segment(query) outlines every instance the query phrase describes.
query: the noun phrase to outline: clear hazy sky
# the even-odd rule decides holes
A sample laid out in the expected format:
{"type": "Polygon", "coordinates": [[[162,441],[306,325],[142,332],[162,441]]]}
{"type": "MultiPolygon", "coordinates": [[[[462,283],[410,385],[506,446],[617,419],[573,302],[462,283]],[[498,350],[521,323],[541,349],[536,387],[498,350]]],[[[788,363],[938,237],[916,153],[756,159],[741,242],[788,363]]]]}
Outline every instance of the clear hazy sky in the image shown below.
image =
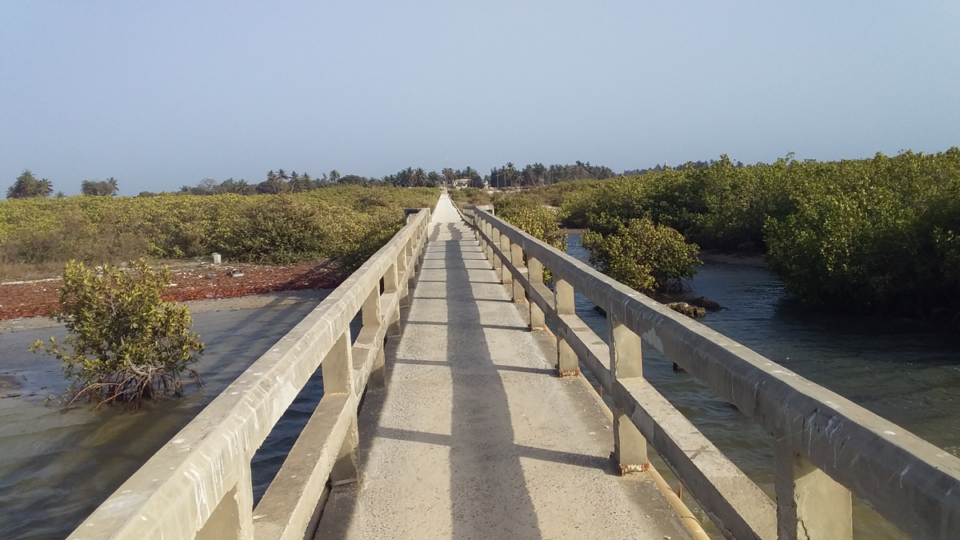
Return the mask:
{"type": "Polygon", "coordinates": [[[473,166],[482,173],[505,163],[571,163],[579,159],[621,170],[729,155],[746,163],[773,160],[793,150],[798,158],[832,159],[865,157],[908,149],[935,153],[960,144],[960,2],[816,1],[416,1],[165,1],[160,2],[0,0],[0,186],[5,190],[26,167],[53,182],[54,189],[76,194],[83,179],[118,178],[122,194],[176,189],[204,178],[262,181],[269,169],[382,176],[408,166],[432,168],[473,166]]]}

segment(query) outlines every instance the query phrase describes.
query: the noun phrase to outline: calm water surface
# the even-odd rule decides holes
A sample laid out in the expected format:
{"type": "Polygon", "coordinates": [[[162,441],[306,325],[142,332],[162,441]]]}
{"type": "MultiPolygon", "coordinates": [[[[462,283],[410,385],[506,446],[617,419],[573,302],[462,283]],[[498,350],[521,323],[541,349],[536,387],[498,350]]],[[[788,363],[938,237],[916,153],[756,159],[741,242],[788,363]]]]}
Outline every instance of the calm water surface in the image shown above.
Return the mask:
{"type": "MultiPolygon", "coordinates": [[[[131,413],[118,406],[94,412],[89,406],[61,412],[55,402],[44,403],[42,396],[51,391],[58,392],[64,384],[57,361],[26,352],[34,339],[45,339],[55,334],[60,340],[65,333],[62,327],[0,334],[0,376],[24,383],[19,397],[0,400],[0,539],[63,539],[161,447],[255,361],[315,307],[316,301],[238,311],[194,314],[194,329],[206,344],[206,351],[198,368],[206,384],[200,390],[188,383],[185,398],[147,403],[140,412],[131,413]],[[46,389],[31,398],[27,395],[40,388],[46,389]]],[[[254,496],[259,501],[324,392],[319,369],[293,402],[252,460],[254,496]]],[[[352,335],[356,335],[360,322],[352,323],[352,335]]]]}
{"type": "MultiPolygon", "coordinates": [[[[721,304],[726,309],[710,313],[699,321],[808,379],[838,393],[955,455],[960,454],[960,339],[915,322],[852,316],[827,315],[806,310],[790,300],[778,278],[769,269],[719,263],[706,263],[691,282],[691,296],[704,296],[721,304]]],[[[769,494],[773,495],[773,468],[772,437],[685,372],[674,372],[671,362],[650,347],[644,347],[644,374],[653,386],[689,418],[712,442],[769,494]]],[[[906,538],[902,534],[860,503],[855,510],[856,537],[873,539],[906,538]]],[[[577,293],[576,312],[600,337],[607,339],[607,319],[593,309],[593,303],[577,293]]],[[[570,235],[568,254],[587,262],[590,254],[579,245],[579,235],[570,235]]]]}

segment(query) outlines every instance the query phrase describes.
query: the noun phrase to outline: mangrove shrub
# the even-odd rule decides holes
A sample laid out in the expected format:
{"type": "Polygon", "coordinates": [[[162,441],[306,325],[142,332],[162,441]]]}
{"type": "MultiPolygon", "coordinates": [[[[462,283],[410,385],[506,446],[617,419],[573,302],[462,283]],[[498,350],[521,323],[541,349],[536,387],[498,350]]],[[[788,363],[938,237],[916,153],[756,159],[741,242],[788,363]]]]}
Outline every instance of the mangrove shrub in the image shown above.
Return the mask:
{"type": "Polygon", "coordinates": [[[137,407],[143,399],[183,393],[182,375],[186,374],[199,385],[201,381],[199,374],[189,367],[205,349],[198,336],[190,331],[192,320],[186,307],[162,301],[161,294],[171,279],[169,269],[151,270],[144,260],[132,262],[128,270],[105,265],[99,273],[72,260],[65,266],[63,283],[60,289],[60,310],[54,318],[65,325],[68,335],[63,343],[51,338],[47,345],[37,339],[31,351],[52,354],[61,361],[64,374],[71,384],[67,391],[70,403],[83,397],[100,405],[120,400],[137,407]]]}
{"type": "Polygon", "coordinates": [[[519,196],[507,196],[494,199],[495,214],[502,219],[536,238],[562,251],[566,251],[567,243],[567,235],[559,227],[557,221],[557,213],[552,209],[544,206],[534,198],[519,196]]]}
{"type": "Polygon", "coordinates": [[[682,235],[671,227],[654,225],[649,219],[631,219],[615,232],[604,235],[589,229],[581,235],[581,244],[591,252],[590,262],[604,273],[633,288],[645,292],[677,292],[682,290],[683,280],[693,277],[696,265],[700,264],[698,245],[686,243],[682,235]]]}

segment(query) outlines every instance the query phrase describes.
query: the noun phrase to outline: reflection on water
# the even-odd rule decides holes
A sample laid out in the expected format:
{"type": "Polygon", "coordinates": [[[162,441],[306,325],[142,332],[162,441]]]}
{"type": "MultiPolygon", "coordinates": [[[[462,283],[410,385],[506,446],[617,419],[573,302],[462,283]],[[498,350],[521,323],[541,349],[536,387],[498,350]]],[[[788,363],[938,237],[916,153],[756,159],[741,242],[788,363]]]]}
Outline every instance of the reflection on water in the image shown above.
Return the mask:
{"type": "MultiPolygon", "coordinates": [[[[856,316],[827,315],[802,308],[788,298],[779,279],[769,269],[719,263],[706,263],[692,281],[692,296],[704,296],[726,307],[718,312],[711,312],[699,321],[808,379],[838,393],[955,455],[960,451],[960,339],[915,322],[856,316]]],[[[772,437],[685,372],[673,372],[672,363],[650,346],[644,348],[644,377],[749,476],[772,496],[773,468],[772,437]]],[[[857,538],[884,539],[906,537],[860,504],[855,512],[857,538]]],[[[593,309],[593,303],[577,293],[576,314],[602,338],[607,339],[607,319],[593,309]]],[[[570,235],[568,253],[586,262],[590,254],[579,245],[578,235],[570,235]]]]}

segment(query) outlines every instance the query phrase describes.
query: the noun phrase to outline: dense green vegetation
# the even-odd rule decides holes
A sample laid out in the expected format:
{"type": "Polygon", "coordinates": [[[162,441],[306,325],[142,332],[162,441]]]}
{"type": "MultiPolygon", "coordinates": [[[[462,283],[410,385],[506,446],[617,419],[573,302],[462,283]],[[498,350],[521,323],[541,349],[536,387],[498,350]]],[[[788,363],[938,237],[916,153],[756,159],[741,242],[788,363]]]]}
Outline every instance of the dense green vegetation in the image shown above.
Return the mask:
{"type": "Polygon", "coordinates": [[[683,280],[692,278],[695,272],[694,267],[700,263],[698,245],[686,243],[682,235],[674,229],[663,225],[656,226],[648,219],[629,219],[616,230],[605,235],[588,229],[581,236],[581,244],[591,252],[591,262],[604,273],[635,289],[646,292],[680,292],[683,288],[683,280]]]}
{"type": "Polygon", "coordinates": [[[54,318],[65,325],[68,335],[62,343],[51,337],[48,343],[37,340],[30,350],[53,355],[62,362],[63,372],[72,385],[66,391],[70,403],[79,398],[86,398],[100,405],[116,401],[129,402],[135,409],[144,398],[164,396],[171,392],[178,395],[184,391],[181,376],[185,372],[200,385],[200,375],[189,367],[205,349],[198,336],[190,332],[192,320],[186,307],[162,301],[161,296],[172,277],[167,267],[152,271],[145,260],[134,262],[128,271],[106,265],[101,272],[72,261],[65,266],[63,283],[60,288],[60,311],[54,318]]]}
{"type": "Polygon", "coordinates": [[[556,186],[533,189],[525,195],[543,204],[560,205],[559,219],[568,227],[587,228],[604,238],[616,234],[637,219],[678,230],[687,240],[705,248],[727,252],[763,254],[791,292],[807,304],[859,312],[905,315],[956,323],[960,312],[960,148],[936,154],[902,153],[894,158],[878,154],[872,159],[834,162],[798,161],[789,156],[772,164],[738,166],[725,157],[701,168],[687,167],[598,182],[580,182],[573,189],[558,193],[556,186]]]}
{"type": "Polygon", "coordinates": [[[403,189],[342,186],[295,194],[244,196],[228,194],[204,197],[167,195],[148,197],[75,197],[60,199],[16,199],[0,202],[0,262],[36,264],[76,260],[99,264],[147,256],[158,258],[192,258],[220,252],[227,260],[276,263],[331,258],[345,270],[352,270],[402,227],[403,207],[433,207],[439,190],[427,188],[403,189]]]}
{"type": "Polygon", "coordinates": [[[495,215],[526,232],[532,236],[560,250],[565,250],[567,246],[567,235],[558,227],[556,211],[541,205],[534,197],[516,196],[499,197],[494,199],[495,215]]]}
{"type": "Polygon", "coordinates": [[[453,203],[462,208],[467,205],[488,205],[492,204],[492,199],[486,192],[478,188],[468,187],[460,189],[453,189],[448,192],[453,203]]]}

